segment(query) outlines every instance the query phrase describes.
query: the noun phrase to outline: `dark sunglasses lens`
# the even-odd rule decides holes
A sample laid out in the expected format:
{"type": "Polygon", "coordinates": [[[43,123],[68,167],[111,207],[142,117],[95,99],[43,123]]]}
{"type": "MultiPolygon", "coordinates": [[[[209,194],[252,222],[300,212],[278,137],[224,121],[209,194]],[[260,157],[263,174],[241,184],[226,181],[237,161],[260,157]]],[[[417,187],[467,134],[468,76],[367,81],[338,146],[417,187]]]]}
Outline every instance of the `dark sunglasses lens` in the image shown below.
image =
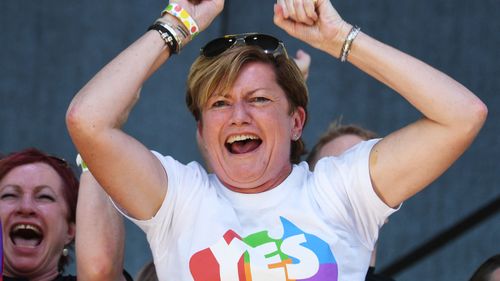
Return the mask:
{"type": "Polygon", "coordinates": [[[232,38],[219,38],[212,41],[208,43],[203,47],[203,51],[202,52],[205,57],[213,57],[218,55],[222,53],[226,50],[230,48],[234,43],[235,39],[231,37],[232,38]]]}
{"type": "Polygon", "coordinates": [[[271,36],[266,35],[262,34],[257,34],[255,35],[251,35],[245,38],[245,41],[247,45],[257,46],[261,48],[268,53],[274,51],[278,48],[279,44],[279,40],[271,36]]]}

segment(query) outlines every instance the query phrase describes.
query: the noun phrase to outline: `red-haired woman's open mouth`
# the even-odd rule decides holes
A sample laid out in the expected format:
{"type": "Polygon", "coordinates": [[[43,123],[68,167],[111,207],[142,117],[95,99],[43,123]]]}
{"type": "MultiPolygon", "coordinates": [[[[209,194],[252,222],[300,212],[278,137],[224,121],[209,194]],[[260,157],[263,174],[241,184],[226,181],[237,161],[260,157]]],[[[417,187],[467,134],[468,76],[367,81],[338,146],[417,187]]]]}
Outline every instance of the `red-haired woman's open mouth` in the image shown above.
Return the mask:
{"type": "Polygon", "coordinates": [[[24,247],[35,247],[39,245],[43,239],[43,234],[40,228],[34,225],[30,224],[15,224],[11,229],[10,234],[10,238],[14,245],[24,247]]]}

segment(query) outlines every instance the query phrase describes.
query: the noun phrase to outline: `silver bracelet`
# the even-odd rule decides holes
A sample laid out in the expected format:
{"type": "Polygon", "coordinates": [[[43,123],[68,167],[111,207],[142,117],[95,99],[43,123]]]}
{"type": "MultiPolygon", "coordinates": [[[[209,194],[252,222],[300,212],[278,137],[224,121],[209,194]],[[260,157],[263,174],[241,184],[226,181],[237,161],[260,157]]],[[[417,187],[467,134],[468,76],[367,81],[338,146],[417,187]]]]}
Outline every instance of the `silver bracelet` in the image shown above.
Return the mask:
{"type": "Polygon", "coordinates": [[[354,25],[347,36],[342,47],[340,56],[340,60],[341,62],[345,62],[346,61],[352,45],[353,40],[355,39],[358,34],[361,28],[355,25],[354,25]]]}
{"type": "Polygon", "coordinates": [[[179,53],[183,46],[183,42],[175,28],[174,28],[170,22],[166,22],[159,20],[158,20],[154,23],[160,25],[169,31],[170,35],[171,33],[173,37],[177,44],[177,48],[176,53],[179,53]]]}

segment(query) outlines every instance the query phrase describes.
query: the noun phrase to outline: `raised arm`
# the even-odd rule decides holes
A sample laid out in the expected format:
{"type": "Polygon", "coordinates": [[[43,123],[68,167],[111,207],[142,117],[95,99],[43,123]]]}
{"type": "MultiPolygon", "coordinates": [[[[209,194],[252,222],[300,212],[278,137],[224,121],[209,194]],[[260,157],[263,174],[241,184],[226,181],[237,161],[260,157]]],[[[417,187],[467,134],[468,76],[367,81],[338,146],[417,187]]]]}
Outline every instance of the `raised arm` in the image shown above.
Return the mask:
{"type": "Polygon", "coordinates": [[[90,172],[83,172],[80,178],[80,184],[76,218],[76,259],[78,280],[111,280],[126,280],[123,274],[124,248],[125,233],[123,219],[121,215],[114,207],[106,194],[95,179],[90,172]]]}
{"type": "MultiPolygon", "coordinates": [[[[423,114],[424,118],[392,133],[375,145],[370,155],[370,174],[376,192],[387,205],[394,207],[423,189],[444,172],[469,146],[486,120],[487,109],[483,102],[465,87],[445,74],[410,56],[378,41],[361,32],[353,41],[348,57],[348,61],[363,71],[396,91],[423,114]]],[[[302,20],[304,13],[293,11],[284,2],[275,6],[275,23],[293,36],[338,58],[340,57],[342,45],[353,27],[341,18],[328,0],[318,0],[316,4],[317,20],[311,25],[308,21],[302,20]]]]}
{"type": "MultiPolygon", "coordinates": [[[[94,176],[112,198],[132,216],[139,219],[151,218],[159,208],[167,192],[167,177],[160,163],[152,153],[138,141],[121,130],[121,126],[138,98],[138,91],[151,74],[171,56],[170,51],[157,30],[150,30],[117,56],[101,70],[80,90],[71,103],[67,111],[66,122],[71,138],[94,176]]],[[[201,30],[205,29],[222,9],[224,0],[207,0],[195,5],[185,0],[175,2],[185,9],[196,22],[201,30]]],[[[175,17],[167,13],[160,19],[178,28],[185,28],[181,22],[175,17]]],[[[190,35],[186,38],[179,31],[184,46],[190,39],[190,35]]]]}

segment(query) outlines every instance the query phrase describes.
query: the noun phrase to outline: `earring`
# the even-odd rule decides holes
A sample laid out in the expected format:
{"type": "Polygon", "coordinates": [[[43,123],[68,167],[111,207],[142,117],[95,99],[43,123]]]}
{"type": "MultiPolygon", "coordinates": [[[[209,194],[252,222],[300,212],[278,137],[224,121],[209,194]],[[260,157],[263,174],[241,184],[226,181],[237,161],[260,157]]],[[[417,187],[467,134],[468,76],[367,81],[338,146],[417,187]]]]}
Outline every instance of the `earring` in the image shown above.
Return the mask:
{"type": "Polygon", "coordinates": [[[299,139],[299,135],[298,134],[294,134],[293,139],[293,141],[297,141],[299,139]]]}
{"type": "Polygon", "coordinates": [[[62,252],[62,255],[66,257],[67,255],[68,257],[69,252],[70,251],[66,248],[64,248],[62,252]]]}

